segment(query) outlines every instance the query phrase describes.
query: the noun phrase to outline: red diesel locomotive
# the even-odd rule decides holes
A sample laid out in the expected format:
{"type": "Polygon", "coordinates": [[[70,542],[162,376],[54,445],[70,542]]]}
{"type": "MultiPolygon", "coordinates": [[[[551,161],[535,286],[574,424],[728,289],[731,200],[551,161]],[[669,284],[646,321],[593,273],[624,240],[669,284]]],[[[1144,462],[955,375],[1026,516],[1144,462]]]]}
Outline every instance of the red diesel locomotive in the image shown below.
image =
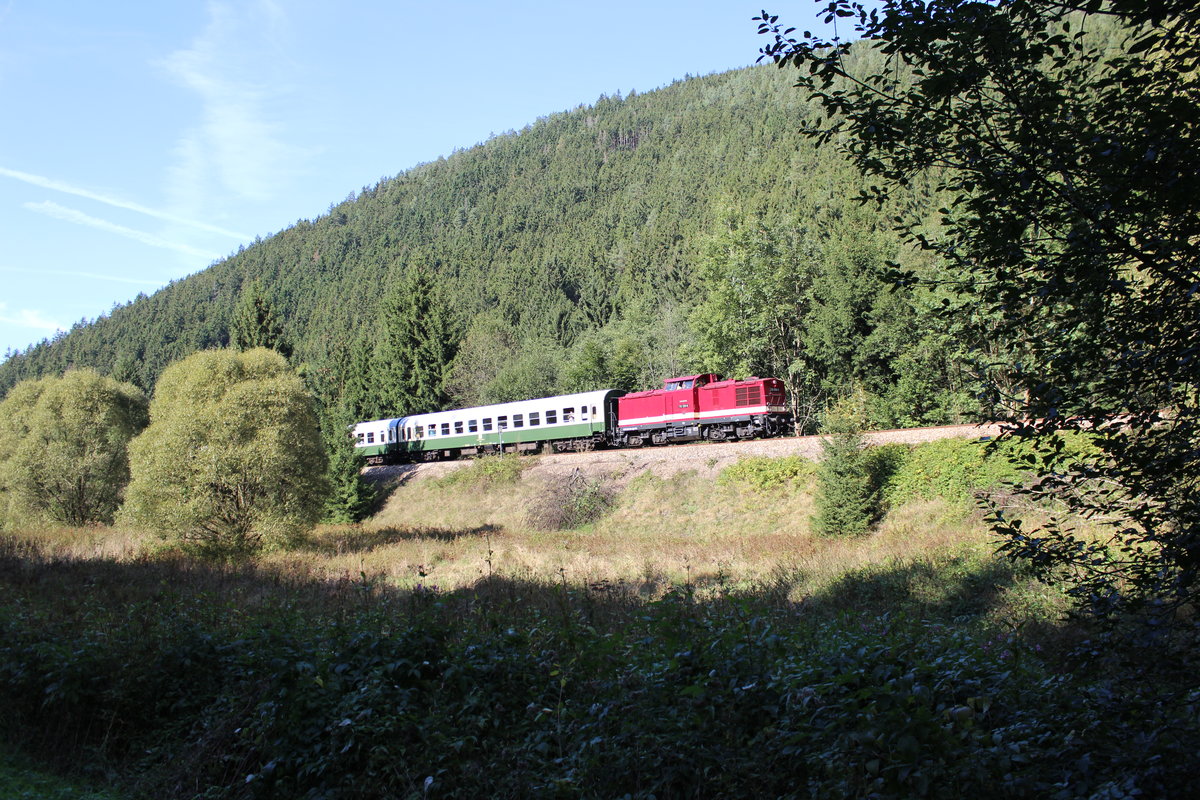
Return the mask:
{"type": "Polygon", "coordinates": [[[617,399],[618,415],[616,429],[610,432],[611,442],[617,446],[637,446],[702,440],[717,441],[779,435],[790,432],[793,420],[786,403],[783,381],[773,378],[748,378],[744,380],[723,380],[716,374],[701,374],[666,379],[663,389],[631,393],[617,399]]]}

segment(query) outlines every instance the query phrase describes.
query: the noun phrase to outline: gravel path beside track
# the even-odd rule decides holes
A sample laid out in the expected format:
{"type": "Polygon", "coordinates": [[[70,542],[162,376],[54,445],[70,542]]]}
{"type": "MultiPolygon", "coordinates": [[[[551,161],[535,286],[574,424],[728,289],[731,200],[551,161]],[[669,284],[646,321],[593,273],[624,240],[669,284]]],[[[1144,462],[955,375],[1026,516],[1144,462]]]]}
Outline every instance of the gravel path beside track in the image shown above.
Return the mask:
{"type": "MultiPolygon", "coordinates": [[[[821,459],[823,435],[754,440],[743,442],[707,443],[534,456],[528,473],[550,479],[579,470],[588,475],[606,475],[621,484],[647,471],[665,478],[682,471],[694,471],[700,474],[713,475],[743,457],[780,457],[797,455],[814,460],[821,459]]],[[[897,443],[914,444],[946,438],[983,438],[999,435],[1000,425],[962,425],[880,431],[865,434],[867,441],[872,445],[897,443]]],[[[368,468],[366,474],[373,480],[390,485],[402,485],[414,480],[443,475],[470,463],[470,458],[457,461],[385,466],[368,468]]]]}

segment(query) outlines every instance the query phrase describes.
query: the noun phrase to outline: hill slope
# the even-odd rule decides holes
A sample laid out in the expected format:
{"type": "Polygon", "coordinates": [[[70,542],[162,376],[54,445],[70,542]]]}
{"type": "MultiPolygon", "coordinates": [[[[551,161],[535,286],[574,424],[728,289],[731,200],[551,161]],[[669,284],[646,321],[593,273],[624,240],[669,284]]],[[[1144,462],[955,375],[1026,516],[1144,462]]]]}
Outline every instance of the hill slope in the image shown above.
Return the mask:
{"type": "MultiPolygon", "coordinates": [[[[314,221],[304,220],[203,271],[12,357],[0,366],[0,394],[21,379],[88,365],[150,388],[165,365],[196,350],[229,344],[231,323],[242,293],[255,281],[284,323],[284,331],[323,399],[335,398],[355,368],[352,361],[356,338],[369,350],[380,299],[415,265],[427,271],[456,338],[500,349],[512,356],[532,353],[533,373],[596,330],[628,318],[636,337],[651,329],[687,340],[687,312],[697,299],[711,296],[702,273],[722,232],[771,231],[796,262],[839,238],[856,246],[880,235],[873,218],[854,211],[860,181],[833,150],[818,152],[798,131],[814,114],[785,73],[762,67],[691,79],[650,93],[612,98],[539,120],[528,127],[364,188],[314,221]]],[[[736,369],[703,361],[704,346],[642,341],[640,353],[670,353],[669,363],[643,366],[626,376],[614,365],[576,381],[602,380],[635,388],[674,368],[736,369]]],[[[837,299],[842,286],[821,288],[819,282],[806,289],[825,305],[844,300],[847,331],[824,331],[826,341],[863,340],[874,330],[868,315],[878,286],[851,288],[854,297],[837,299]]],[[[460,402],[553,389],[564,382],[554,374],[511,378],[504,389],[476,392],[499,370],[494,363],[482,379],[461,376],[453,396],[460,402]]],[[[897,254],[886,233],[864,259],[851,253],[831,269],[848,285],[897,254]]],[[[832,352],[822,356],[825,367],[843,360],[836,382],[863,381],[866,356],[832,352]]],[[[914,191],[910,208],[928,209],[930,199],[914,191]]],[[[743,368],[785,371],[758,358],[743,368]]],[[[889,373],[876,382],[896,383],[889,373]]]]}

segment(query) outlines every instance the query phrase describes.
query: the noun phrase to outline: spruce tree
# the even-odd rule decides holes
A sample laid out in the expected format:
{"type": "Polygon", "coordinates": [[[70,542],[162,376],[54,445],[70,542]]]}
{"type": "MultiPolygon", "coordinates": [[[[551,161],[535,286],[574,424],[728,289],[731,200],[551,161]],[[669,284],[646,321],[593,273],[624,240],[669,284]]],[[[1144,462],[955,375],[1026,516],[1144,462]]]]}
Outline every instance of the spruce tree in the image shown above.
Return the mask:
{"type": "Polygon", "coordinates": [[[813,521],[817,533],[833,536],[853,536],[867,533],[877,514],[877,499],[864,451],[865,441],[862,434],[863,396],[859,393],[839,402],[827,413],[824,428],[829,435],[822,441],[823,457],[818,469],[817,513],[813,521]]]}
{"type": "Polygon", "coordinates": [[[253,281],[243,292],[232,322],[230,336],[232,345],[241,352],[259,347],[275,350],[286,358],[291,358],[292,348],[284,335],[282,324],[263,292],[262,288],[258,281],[253,281]]]}
{"type": "Polygon", "coordinates": [[[357,417],[346,406],[340,405],[327,410],[322,419],[322,434],[329,464],[327,473],[330,491],[324,506],[324,521],[332,523],[351,523],[360,521],[369,514],[376,497],[374,486],[362,476],[363,459],[357,454],[350,429],[357,417]]]}
{"type": "Polygon", "coordinates": [[[407,269],[403,279],[394,283],[382,301],[379,329],[380,337],[372,370],[374,377],[374,392],[380,399],[384,415],[403,415],[436,411],[446,408],[450,400],[447,385],[456,344],[448,317],[447,307],[426,271],[420,267],[407,269]]]}

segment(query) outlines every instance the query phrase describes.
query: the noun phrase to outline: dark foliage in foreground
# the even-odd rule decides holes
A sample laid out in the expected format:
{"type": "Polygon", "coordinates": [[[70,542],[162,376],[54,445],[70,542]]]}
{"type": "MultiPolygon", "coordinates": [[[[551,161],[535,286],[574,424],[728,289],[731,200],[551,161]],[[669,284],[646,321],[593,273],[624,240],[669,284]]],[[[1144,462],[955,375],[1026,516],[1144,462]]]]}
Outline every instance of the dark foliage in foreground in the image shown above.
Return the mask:
{"type": "MultiPolygon", "coordinates": [[[[1035,464],[1039,482],[1023,490],[1037,499],[1060,498],[1074,516],[1092,517],[1108,528],[1103,541],[1079,533],[1064,519],[1034,529],[997,511],[993,519],[1010,555],[1028,560],[1052,577],[1067,577],[1082,608],[1104,616],[1149,611],[1157,620],[1200,599],[1200,412],[1196,400],[1200,377],[1200,204],[1194,186],[1200,163],[1200,129],[1194,112],[1200,97],[1200,9],[1184,0],[1101,0],[1080,4],[1033,0],[857,3],[853,0],[818,0],[827,22],[841,18],[882,57],[881,63],[861,64],[862,42],[795,32],[764,11],[760,31],[773,39],[762,52],[781,66],[796,66],[797,85],[822,105],[829,119],[810,130],[817,141],[840,148],[865,176],[880,182],[861,198],[882,202],[934,174],[949,200],[941,211],[942,233],[930,236],[926,219],[897,216],[897,232],[947,265],[953,294],[945,308],[969,327],[983,322],[1006,353],[979,352],[993,406],[1018,434],[1044,443],[1035,464]],[[1052,434],[1080,429],[1094,432],[1099,455],[1082,461],[1064,457],[1052,434]]],[[[928,279],[898,268],[900,284],[928,279]]]]}
{"type": "Polygon", "coordinates": [[[41,756],[114,771],[131,792],[151,796],[266,797],[649,797],[963,797],[1183,796],[1191,787],[1198,716],[1187,665],[1131,668],[1113,654],[1080,667],[1021,638],[978,624],[989,603],[1015,576],[999,562],[950,561],[853,573],[798,609],[778,599],[787,586],[700,602],[689,585],[647,603],[623,586],[546,585],[492,578],[466,591],[389,591],[364,579],[322,584],[249,568],[223,569],[167,560],[130,564],[52,561],[10,540],[0,560],[0,702],[5,708],[0,734],[41,756]],[[936,599],[914,590],[923,583],[940,587],[936,599]]]}

